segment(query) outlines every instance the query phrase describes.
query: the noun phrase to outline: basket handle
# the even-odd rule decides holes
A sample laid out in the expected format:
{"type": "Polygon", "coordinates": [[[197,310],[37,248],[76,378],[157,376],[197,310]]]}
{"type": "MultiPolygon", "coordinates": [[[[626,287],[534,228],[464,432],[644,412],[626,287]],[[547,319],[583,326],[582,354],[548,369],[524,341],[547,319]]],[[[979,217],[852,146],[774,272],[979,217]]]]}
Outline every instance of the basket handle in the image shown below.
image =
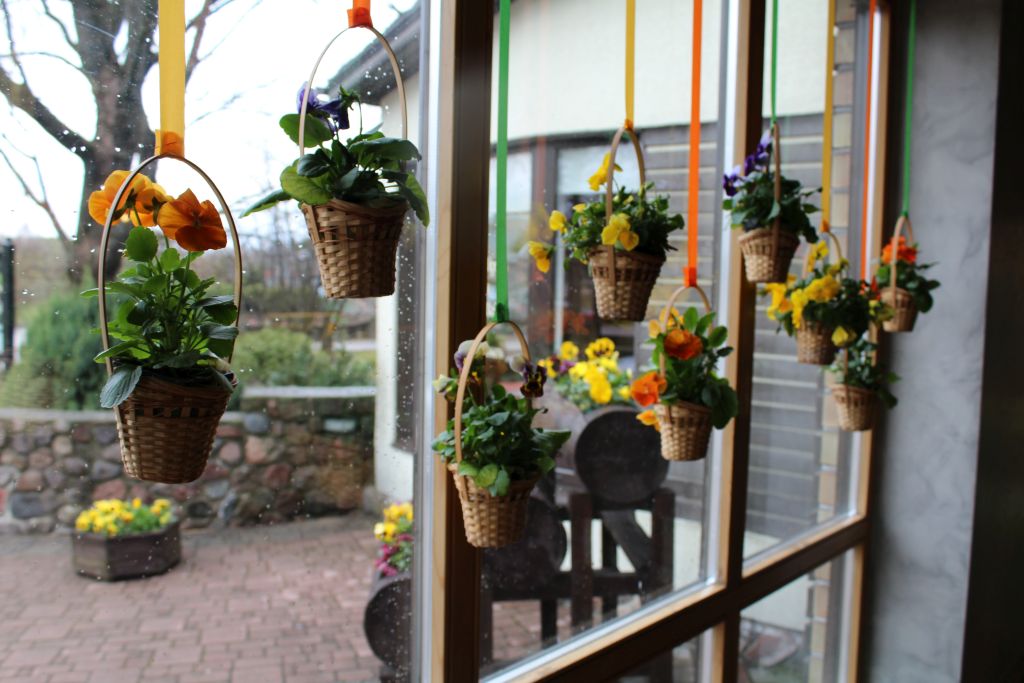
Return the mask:
{"type": "MultiPolygon", "coordinates": [[[[831,240],[837,258],[837,262],[841,261],[843,257],[843,252],[838,238],[830,230],[821,232],[822,237],[831,240]]],[[[811,250],[808,251],[804,258],[803,276],[806,276],[810,273],[812,264],[811,261],[811,250]]]]}
{"type": "Polygon", "coordinates": [[[781,155],[781,148],[779,128],[777,121],[771,123],[772,146],[772,155],[774,167],[773,184],[774,200],[780,207],[780,213],[775,218],[773,223],[772,238],[772,254],[778,254],[779,244],[778,245],[781,227],[781,200],[782,196],[781,155]]]}
{"type": "Polygon", "coordinates": [[[513,320],[490,322],[478,332],[471,345],[466,357],[459,379],[455,401],[454,424],[455,448],[456,462],[461,463],[463,459],[461,439],[462,435],[462,427],[463,405],[468,383],[472,370],[473,360],[480,345],[493,328],[503,323],[511,326],[519,342],[524,359],[529,363],[531,359],[527,342],[521,328],[513,320]]]}
{"type": "MultiPolygon", "coordinates": [[[[676,289],[669,298],[659,317],[659,324],[662,332],[668,332],[668,320],[674,305],[679,296],[691,289],[696,290],[705,308],[706,312],[710,313],[712,309],[709,299],[702,287],[697,284],[685,285],[676,289]]],[[[665,353],[659,354],[659,373],[664,376],[666,369],[665,353]]]]}
{"type": "Polygon", "coordinates": [[[326,53],[334,43],[349,30],[360,28],[370,31],[380,43],[388,56],[392,69],[396,78],[397,90],[400,98],[402,118],[402,139],[408,138],[408,119],[407,102],[404,82],[396,55],[385,37],[372,26],[359,24],[344,29],[331,39],[320,54],[315,63],[305,87],[299,114],[298,144],[300,158],[304,153],[305,148],[304,143],[305,122],[308,105],[308,97],[316,73],[326,53]]]}
{"type": "Polygon", "coordinates": [[[913,230],[911,222],[907,214],[902,214],[898,219],[891,242],[891,248],[890,289],[892,293],[894,302],[897,288],[898,248],[899,238],[905,226],[910,244],[914,242],[913,230]]]}
{"type": "MultiPolygon", "coordinates": [[[[615,168],[615,161],[620,143],[624,134],[628,133],[637,158],[641,191],[646,183],[646,175],[644,157],[636,132],[631,126],[625,124],[618,129],[613,137],[609,155],[609,162],[607,175],[605,197],[606,223],[611,220],[613,208],[613,179],[615,168]]],[[[605,246],[608,252],[611,283],[614,288],[616,283],[615,252],[614,244],[605,246]]]]}
{"type": "MultiPolygon", "coordinates": [[[[208,174],[196,164],[188,159],[171,153],[162,153],[147,158],[131,171],[122,183],[115,195],[104,224],[99,249],[98,278],[98,292],[101,342],[103,351],[110,349],[106,301],[106,275],[105,270],[106,256],[111,230],[114,207],[119,206],[123,197],[135,178],[149,165],[163,158],[176,160],[188,166],[204,179],[217,198],[222,214],[226,217],[234,249],[234,303],[236,307],[235,325],[237,326],[241,311],[243,275],[239,236],[230,209],[221,192],[208,174]]],[[[112,360],[108,357],[104,360],[108,375],[113,373],[112,360]]]]}

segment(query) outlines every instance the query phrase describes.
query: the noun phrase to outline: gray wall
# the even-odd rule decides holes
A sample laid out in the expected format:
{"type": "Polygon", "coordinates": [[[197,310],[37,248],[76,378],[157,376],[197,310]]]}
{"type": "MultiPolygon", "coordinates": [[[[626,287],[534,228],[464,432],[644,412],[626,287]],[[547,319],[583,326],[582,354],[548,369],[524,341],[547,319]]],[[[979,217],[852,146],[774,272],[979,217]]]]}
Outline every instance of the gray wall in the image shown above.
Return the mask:
{"type": "Polygon", "coordinates": [[[939,262],[933,272],[943,283],[931,313],[920,318],[913,334],[896,336],[890,344],[891,366],[902,378],[895,391],[904,401],[887,418],[880,435],[876,520],[871,549],[867,652],[868,681],[883,683],[937,683],[960,680],[972,535],[982,378],[982,349],[988,272],[998,61],[1000,4],[997,0],[929,0],[919,3],[913,129],[911,214],[924,261],[939,262]]]}

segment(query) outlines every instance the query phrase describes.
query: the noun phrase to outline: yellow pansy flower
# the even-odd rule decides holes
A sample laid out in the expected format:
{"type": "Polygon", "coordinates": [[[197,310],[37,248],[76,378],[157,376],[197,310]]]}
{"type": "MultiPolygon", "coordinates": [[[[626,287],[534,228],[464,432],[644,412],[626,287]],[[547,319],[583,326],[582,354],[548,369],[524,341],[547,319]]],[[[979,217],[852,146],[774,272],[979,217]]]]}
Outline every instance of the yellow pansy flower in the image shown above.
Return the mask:
{"type": "Polygon", "coordinates": [[[543,273],[547,273],[550,268],[550,254],[554,246],[538,241],[529,241],[527,246],[530,256],[534,258],[536,267],[543,273]]]}
{"type": "Polygon", "coordinates": [[[602,373],[589,381],[590,385],[589,394],[591,399],[600,404],[606,404],[611,401],[613,394],[611,384],[602,373]]]}
{"type": "Polygon", "coordinates": [[[583,213],[587,206],[585,203],[577,203],[572,208],[575,213],[583,213]]]}
{"type": "Polygon", "coordinates": [[[843,326],[838,326],[834,331],[831,338],[832,339],[832,343],[839,347],[845,347],[854,341],[855,337],[852,331],[843,326]]]}
{"type": "Polygon", "coordinates": [[[786,301],[787,285],[783,283],[769,283],[765,285],[764,294],[771,296],[771,302],[767,310],[767,315],[770,319],[775,320],[781,306],[786,301]]]}
{"type": "Polygon", "coordinates": [[[588,359],[592,360],[599,357],[611,355],[615,350],[615,345],[613,341],[606,337],[602,337],[589,344],[586,349],[585,353],[588,359]]]}
{"type": "Polygon", "coordinates": [[[808,297],[804,290],[796,290],[790,295],[790,300],[792,304],[792,317],[793,327],[798,329],[802,326],[803,318],[803,311],[808,302],[808,297]]]}
{"type": "Polygon", "coordinates": [[[630,386],[624,385],[619,388],[617,392],[620,399],[626,400],[630,400],[631,396],[630,386]]]}
{"type": "Polygon", "coordinates": [[[538,361],[537,365],[545,369],[546,371],[547,377],[552,379],[558,376],[558,374],[554,368],[554,364],[552,360],[548,358],[538,361]]]}
{"type": "Polygon", "coordinates": [[[829,251],[827,243],[825,240],[820,240],[811,247],[810,256],[811,262],[814,263],[827,257],[829,251]]]}
{"type": "Polygon", "coordinates": [[[610,354],[612,355],[601,357],[596,359],[599,367],[604,370],[614,372],[618,372],[617,354],[610,354]]]}
{"type": "Polygon", "coordinates": [[[549,228],[555,232],[563,232],[566,226],[566,217],[560,210],[553,210],[549,219],[549,228]]]}
{"type": "Polygon", "coordinates": [[[844,258],[839,260],[839,262],[832,264],[827,267],[826,272],[830,275],[834,276],[838,274],[846,268],[849,264],[847,259],[844,258]]]}
{"type": "MultiPolygon", "coordinates": [[[[607,183],[608,177],[608,171],[610,163],[610,153],[606,153],[603,158],[601,165],[598,169],[588,180],[588,184],[591,190],[596,192],[600,190],[601,186],[607,183]]],[[[614,168],[617,172],[623,170],[616,164],[614,168]]]]}
{"type": "Polygon", "coordinates": [[[653,410],[645,410],[637,415],[636,419],[646,426],[651,426],[660,432],[660,426],[656,415],[653,410]]]}
{"type": "Polygon", "coordinates": [[[619,234],[619,241],[625,249],[627,251],[631,251],[636,248],[639,242],[639,236],[634,232],[630,230],[626,230],[619,234]]]}
{"type": "Polygon", "coordinates": [[[565,361],[573,361],[577,359],[580,351],[578,346],[574,343],[570,341],[564,341],[560,347],[559,358],[565,361]]]}
{"type": "Polygon", "coordinates": [[[576,364],[569,370],[570,378],[577,380],[584,380],[590,370],[590,363],[583,361],[576,364]]]}

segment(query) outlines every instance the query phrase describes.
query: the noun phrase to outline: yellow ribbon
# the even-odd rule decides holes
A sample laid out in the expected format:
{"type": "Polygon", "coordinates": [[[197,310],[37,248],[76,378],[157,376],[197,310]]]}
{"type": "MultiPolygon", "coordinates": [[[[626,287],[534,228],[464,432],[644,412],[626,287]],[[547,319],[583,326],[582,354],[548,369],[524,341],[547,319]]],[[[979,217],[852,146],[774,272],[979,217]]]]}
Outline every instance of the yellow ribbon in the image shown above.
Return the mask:
{"type": "Polygon", "coordinates": [[[184,136],[185,52],[185,19],[184,0],[159,0],[159,71],[160,93],[160,126],[156,131],[155,150],[157,154],[166,153],[184,157],[184,136]]]}
{"type": "Polygon", "coordinates": [[[626,0],[626,15],[625,28],[626,32],[625,43],[625,128],[632,131],[634,118],[634,86],[636,6],[635,0],[626,0]]]}

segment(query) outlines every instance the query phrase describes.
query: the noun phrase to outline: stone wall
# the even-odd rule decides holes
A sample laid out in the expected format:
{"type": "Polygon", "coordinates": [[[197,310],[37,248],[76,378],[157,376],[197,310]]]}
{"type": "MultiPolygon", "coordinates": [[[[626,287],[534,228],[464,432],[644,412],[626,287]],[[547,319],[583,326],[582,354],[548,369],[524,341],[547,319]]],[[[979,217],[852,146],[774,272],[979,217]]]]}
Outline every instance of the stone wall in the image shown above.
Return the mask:
{"type": "Polygon", "coordinates": [[[183,485],[152,484],[127,477],[123,472],[113,411],[59,411],[0,409],[0,532],[43,533],[69,528],[80,511],[99,498],[168,497],[176,502],[185,528],[277,523],[301,516],[323,516],[360,507],[363,486],[372,475],[372,439],[374,400],[372,388],[309,389],[303,388],[248,389],[237,412],[228,412],[221,421],[213,451],[204,474],[195,482],[183,485]]]}

